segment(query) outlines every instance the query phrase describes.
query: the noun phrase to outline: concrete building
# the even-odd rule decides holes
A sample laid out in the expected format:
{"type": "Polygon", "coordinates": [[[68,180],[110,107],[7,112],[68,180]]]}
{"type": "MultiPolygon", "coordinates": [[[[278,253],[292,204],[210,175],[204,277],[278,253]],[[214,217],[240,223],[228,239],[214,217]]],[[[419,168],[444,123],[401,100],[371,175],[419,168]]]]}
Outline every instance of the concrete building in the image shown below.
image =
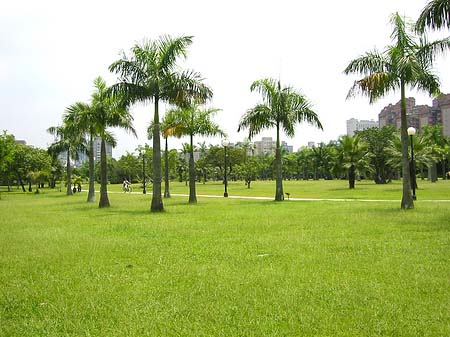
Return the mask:
{"type": "Polygon", "coordinates": [[[347,135],[349,136],[353,136],[356,130],[357,131],[361,131],[369,128],[378,127],[379,125],[378,121],[372,120],[360,120],[353,118],[350,119],[346,121],[347,127],[347,135]]]}
{"type": "MultiPolygon", "coordinates": [[[[406,99],[406,104],[407,120],[408,126],[412,126],[419,130],[427,125],[443,125],[443,132],[444,136],[450,136],[450,94],[445,94],[436,99],[433,100],[431,107],[427,105],[415,105],[415,98],[410,97],[406,99]]],[[[386,125],[392,125],[398,129],[400,128],[401,122],[400,101],[394,105],[390,104],[382,109],[379,115],[379,126],[382,127],[386,125]]]]}
{"type": "MultiPolygon", "coordinates": [[[[262,137],[261,141],[254,141],[253,145],[254,153],[255,156],[260,156],[270,154],[274,155],[275,153],[276,145],[276,141],[271,138],[273,137],[262,137]]],[[[285,149],[288,153],[293,153],[293,147],[292,145],[288,145],[285,141],[281,141],[281,148],[285,149]]]]}

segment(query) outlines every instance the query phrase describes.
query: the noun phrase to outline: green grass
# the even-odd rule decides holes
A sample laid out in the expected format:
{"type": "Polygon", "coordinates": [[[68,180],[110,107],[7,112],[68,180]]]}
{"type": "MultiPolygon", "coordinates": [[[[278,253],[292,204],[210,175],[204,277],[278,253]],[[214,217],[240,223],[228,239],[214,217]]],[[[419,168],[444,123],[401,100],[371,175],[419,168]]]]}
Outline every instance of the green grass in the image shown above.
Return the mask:
{"type": "MultiPolygon", "coordinates": [[[[187,197],[175,197],[165,200],[166,213],[149,214],[151,195],[110,193],[111,209],[98,209],[96,204],[86,204],[86,192],[67,197],[62,193],[43,190],[41,194],[3,193],[0,204],[0,336],[409,336],[450,336],[450,202],[421,202],[420,199],[449,199],[449,183],[440,181],[436,184],[423,184],[413,211],[401,211],[396,202],[318,202],[221,199],[199,198],[198,205],[187,205],[187,197]]],[[[294,197],[313,197],[399,199],[400,185],[377,186],[361,183],[346,196],[345,181],[333,182],[285,183],[285,189],[294,197]]],[[[240,183],[230,184],[230,193],[273,196],[273,182],[255,184],[249,191],[240,183]]],[[[222,184],[198,184],[198,194],[223,194],[222,184]]],[[[172,193],[188,193],[184,184],[173,184],[172,193]]]]}

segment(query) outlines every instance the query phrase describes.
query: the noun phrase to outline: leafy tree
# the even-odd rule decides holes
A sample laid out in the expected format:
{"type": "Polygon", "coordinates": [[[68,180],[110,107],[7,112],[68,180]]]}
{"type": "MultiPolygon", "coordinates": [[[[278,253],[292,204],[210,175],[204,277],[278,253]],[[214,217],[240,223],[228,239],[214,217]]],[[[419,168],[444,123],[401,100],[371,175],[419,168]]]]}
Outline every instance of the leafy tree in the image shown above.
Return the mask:
{"type": "Polygon", "coordinates": [[[276,185],[275,200],[278,201],[284,200],[284,196],[282,182],[282,167],[280,135],[282,129],[288,137],[293,137],[295,133],[295,124],[305,121],[321,129],[322,126],[316,113],[311,109],[310,104],[306,97],[296,91],[291,87],[281,87],[281,82],[273,79],[264,79],[254,81],[249,90],[259,92],[262,96],[263,102],[248,110],[240,120],[238,132],[245,128],[249,128],[249,137],[250,139],[255,135],[268,128],[276,128],[276,154],[275,158],[276,174],[276,185]]]}
{"type": "Polygon", "coordinates": [[[418,39],[408,28],[401,16],[397,13],[391,16],[391,21],[394,27],[391,37],[393,41],[392,45],[388,46],[384,52],[375,51],[369,52],[351,62],[344,71],[347,74],[355,73],[364,76],[355,82],[348,95],[350,97],[358,93],[369,96],[370,104],[391,91],[400,90],[401,100],[401,123],[403,192],[401,204],[401,208],[409,209],[414,207],[411,191],[408,156],[408,143],[406,109],[406,98],[405,93],[407,87],[419,89],[434,95],[439,94],[439,81],[437,77],[432,71],[432,65],[436,56],[450,46],[449,38],[430,43],[424,38],[418,39]]]}
{"type": "Polygon", "coordinates": [[[161,195],[161,161],[159,101],[181,104],[193,98],[199,101],[204,101],[212,96],[212,92],[210,88],[203,84],[200,74],[189,70],[180,72],[175,65],[179,57],[186,57],[186,49],[192,42],[192,36],[174,38],[163,36],[155,41],[147,41],[140,45],[136,44],[131,51],[131,58],[124,54],[121,59],[110,65],[109,70],[119,75],[119,83],[113,86],[113,92],[120,93],[124,95],[130,103],[141,102],[154,102],[153,129],[153,192],[151,206],[151,211],[163,211],[164,207],[161,195]]]}
{"type": "Polygon", "coordinates": [[[10,168],[14,157],[13,154],[14,148],[16,145],[15,141],[14,136],[6,133],[6,129],[0,136],[0,180],[6,180],[8,187],[8,191],[10,191],[10,186],[11,172],[10,168]]]}
{"type": "Polygon", "coordinates": [[[395,136],[395,130],[393,126],[388,125],[381,128],[370,128],[356,132],[367,145],[370,163],[373,169],[373,179],[376,184],[385,184],[389,181],[392,169],[387,163],[390,157],[388,149],[395,136]]]}
{"type": "Polygon", "coordinates": [[[224,133],[217,124],[212,121],[212,116],[220,109],[210,108],[202,108],[196,104],[192,104],[187,106],[168,111],[167,116],[170,121],[175,133],[188,136],[190,140],[188,150],[189,148],[189,203],[197,203],[195,182],[196,180],[196,175],[194,157],[194,136],[207,136],[224,135],[224,133]]]}
{"type": "Polygon", "coordinates": [[[424,8],[421,13],[416,23],[416,27],[415,27],[418,32],[424,32],[425,28],[428,27],[434,30],[445,28],[450,29],[450,0],[431,0],[424,8]]]}

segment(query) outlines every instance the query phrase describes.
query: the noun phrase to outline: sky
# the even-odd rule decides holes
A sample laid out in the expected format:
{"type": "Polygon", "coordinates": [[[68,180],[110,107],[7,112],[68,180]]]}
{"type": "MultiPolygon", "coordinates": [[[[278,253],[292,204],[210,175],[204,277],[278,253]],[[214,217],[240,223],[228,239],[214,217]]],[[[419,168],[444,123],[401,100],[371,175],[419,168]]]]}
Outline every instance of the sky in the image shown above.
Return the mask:
{"type": "MultiPolygon", "coordinates": [[[[215,94],[208,106],[221,109],[214,119],[228,135],[230,143],[241,141],[248,135],[247,130],[237,133],[239,120],[246,111],[260,102],[260,96],[249,89],[254,80],[271,77],[280,80],[283,85],[293,86],[310,100],[324,127],[323,132],[307,124],[299,124],[294,138],[281,137],[296,150],[310,141],[318,143],[336,139],[346,133],[346,120],[352,118],[378,120],[378,114],[384,106],[399,101],[399,93],[391,94],[370,105],[366,96],[346,100],[347,93],[357,76],[344,75],[343,71],[351,60],[375,48],[381,50],[390,43],[391,26],[389,20],[391,14],[396,12],[415,20],[428,1],[424,0],[362,0],[324,1],[253,0],[203,1],[199,0],[129,1],[86,1],[16,0],[1,2],[0,10],[0,128],[34,146],[45,148],[52,143],[53,137],[45,131],[49,127],[61,124],[64,111],[70,105],[78,101],[89,102],[95,77],[102,76],[111,86],[118,78],[108,71],[108,66],[120,57],[122,51],[128,54],[134,44],[166,34],[174,36],[188,35],[194,37],[186,59],[179,62],[180,66],[200,72],[215,94]]],[[[119,130],[113,130],[118,140],[118,145],[113,151],[113,156],[117,158],[145,143],[152,144],[146,138],[146,130],[153,115],[153,105],[137,104],[131,107],[138,138],[119,130]]],[[[441,92],[450,93],[450,70],[443,56],[434,69],[442,81],[441,92]]],[[[415,96],[417,104],[431,104],[432,98],[425,94],[410,90],[407,96],[415,96]]],[[[193,141],[219,145],[220,138],[197,138],[193,141]]],[[[169,148],[179,148],[188,138],[178,140],[169,140],[169,148]]],[[[255,141],[266,135],[275,138],[275,130],[267,130],[256,136],[255,141]]]]}

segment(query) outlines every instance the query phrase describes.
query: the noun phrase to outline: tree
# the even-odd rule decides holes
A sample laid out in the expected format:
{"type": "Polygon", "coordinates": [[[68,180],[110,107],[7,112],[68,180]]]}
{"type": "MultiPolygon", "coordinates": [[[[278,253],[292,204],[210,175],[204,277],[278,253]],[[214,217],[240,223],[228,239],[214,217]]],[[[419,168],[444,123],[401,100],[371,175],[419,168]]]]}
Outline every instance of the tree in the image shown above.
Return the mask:
{"type": "Polygon", "coordinates": [[[427,146],[431,153],[436,159],[430,164],[429,169],[429,179],[433,182],[437,182],[438,178],[437,167],[437,163],[441,161],[442,169],[442,173],[445,177],[445,160],[444,149],[446,144],[446,140],[443,134],[443,129],[442,125],[437,125],[433,126],[431,125],[427,125],[422,128],[422,136],[427,146]]]}
{"type": "Polygon", "coordinates": [[[95,188],[94,183],[95,183],[94,160],[94,139],[99,133],[98,126],[96,122],[96,116],[92,106],[86,103],[80,102],[76,102],[76,103],[68,107],[64,116],[64,121],[67,123],[72,125],[88,138],[89,170],[89,185],[87,202],[95,202],[95,188]]]}
{"type": "Polygon", "coordinates": [[[93,122],[96,130],[101,138],[101,153],[100,157],[101,169],[100,182],[101,184],[99,206],[101,208],[110,206],[107,191],[107,182],[108,184],[107,173],[106,142],[114,146],[116,142],[113,136],[107,129],[110,127],[119,127],[136,135],[135,131],[132,125],[133,118],[127,108],[126,103],[120,92],[114,93],[107,87],[106,83],[101,77],[97,77],[94,81],[95,92],[92,95],[92,102],[93,122]]]}
{"type": "Polygon", "coordinates": [[[193,104],[168,111],[166,117],[171,121],[171,125],[175,133],[188,136],[190,141],[189,146],[189,203],[197,203],[196,192],[196,187],[195,183],[196,179],[196,175],[194,157],[194,136],[213,136],[218,135],[225,136],[224,132],[220,129],[219,125],[213,122],[211,118],[220,109],[210,108],[202,108],[197,104],[193,104]]]}
{"type": "Polygon", "coordinates": [[[168,36],[163,36],[155,41],[145,41],[142,45],[137,44],[131,49],[132,57],[128,57],[124,54],[121,59],[110,65],[109,70],[119,75],[119,82],[112,87],[113,92],[122,93],[129,103],[144,102],[154,102],[153,129],[153,192],[151,206],[151,212],[159,212],[164,210],[161,194],[161,159],[159,101],[181,104],[193,98],[203,102],[212,96],[212,92],[210,88],[202,83],[202,79],[199,73],[188,70],[180,72],[176,66],[176,61],[181,57],[185,58],[187,48],[192,42],[192,37],[188,36],[175,38],[168,36]]]}
{"type": "MultiPolygon", "coordinates": [[[[161,122],[160,128],[161,134],[165,141],[164,160],[164,198],[171,198],[170,191],[169,165],[169,163],[168,136],[174,136],[180,139],[181,135],[177,129],[173,124],[173,115],[165,115],[161,122]]],[[[154,123],[152,122],[148,129],[148,140],[152,139],[153,133],[154,123]]]]}
{"type": "Polygon", "coordinates": [[[249,128],[249,138],[251,138],[265,129],[272,128],[276,128],[276,153],[275,157],[276,175],[276,185],[275,200],[278,201],[284,200],[284,196],[282,182],[282,165],[280,135],[282,129],[288,137],[293,137],[295,133],[295,125],[304,121],[322,130],[322,126],[316,113],[311,109],[311,105],[305,96],[296,91],[291,86],[281,87],[280,81],[268,78],[254,81],[249,90],[259,92],[262,96],[263,102],[248,110],[241,119],[239,125],[238,132],[245,128],[249,128]]]}
{"type": "Polygon", "coordinates": [[[347,169],[347,173],[349,184],[349,189],[355,189],[355,184],[356,174],[359,174],[363,170],[367,169],[368,165],[367,151],[367,147],[361,140],[360,136],[356,135],[353,137],[345,135],[347,136],[343,136],[339,139],[338,152],[344,167],[347,169]]]}
{"type": "Polygon", "coordinates": [[[425,28],[428,27],[434,30],[445,28],[450,28],[450,0],[431,0],[424,8],[421,13],[416,23],[415,29],[419,32],[424,32],[425,28]]]}
{"type": "Polygon", "coordinates": [[[391,22],[394,27],[391,37],[394,45],[388,46],[383,53],[376,50],[352,60],[344,71],[345,74],[355,73],[364,76],[355,82],[347,97],[351,97],[358,93],[368,96],[371,104],[391,91],[400,90],[401,100],[401,126],[403,191],[401,205],[401,209],[410,209],[414,207],[411,193],[408,154],[408,143],[406,109],[406,98],[405,93],[407,87],[419,89],[434,95],[440,94],[438,77],[432,71],[433,62],[436,56],[450,46],[450,38],[428,43],[425,37],[419,38],[413,33],[408,31],[407,26],[401,16],[397,13],[391,16],[391,22]]]}
{"type": "Polygon", "coordinates": [[[50,145],[50,151],[53,151],[57,153],[66,153],[66,182],[67,186],[66,193],[68,196],[73,194],[71,186],[71,159],[77,159],[78,153],[79,151],[83,151],[85,148],[85,141],[82,132],[81,134],[75,124],[67,123],[65,122],[62,126],[50,127],[47,131],[51,134],[55,136],[55,142],[50,145]]]}
{"type": "Polygon", "coordinates": [[[389,181],[392,169],[387,163],[390,157],[388,149],[395,136],[395,130],[393,126],[388,125],[381,128],[370,128],[360,131],[355,131],[367,145],[370,163],[373,169],[373,179],[376,184],[385,184],[389,181]]]}

